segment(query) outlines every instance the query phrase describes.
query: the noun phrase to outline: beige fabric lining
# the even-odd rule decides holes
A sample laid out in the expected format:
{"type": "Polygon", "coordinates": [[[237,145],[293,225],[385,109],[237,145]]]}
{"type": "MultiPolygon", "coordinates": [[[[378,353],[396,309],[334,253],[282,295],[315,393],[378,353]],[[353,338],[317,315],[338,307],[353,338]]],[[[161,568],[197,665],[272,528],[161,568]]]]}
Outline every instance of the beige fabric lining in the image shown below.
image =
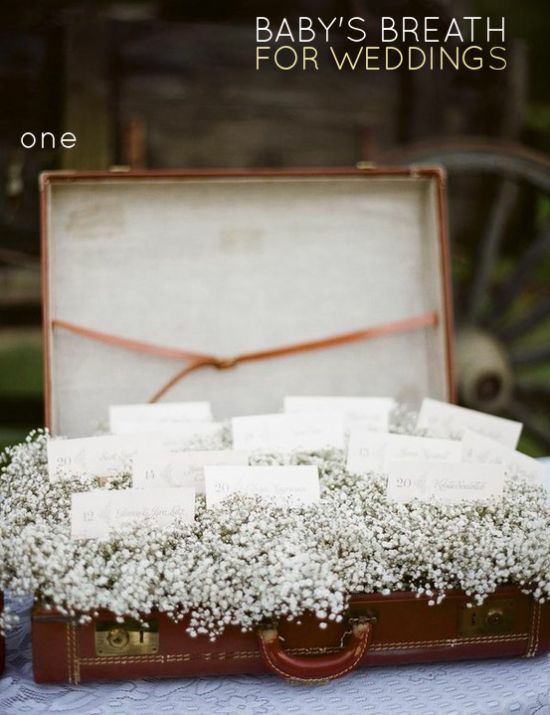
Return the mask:
{"type": "MultiPolygon", "coordinates": [[[[443,297],[435,181],[425,177],[338,177],[246,179],[92,180],[48,184],[50,317],[110,333],[190,350],[224,356],[275,347],[361,329],[435,310],[443,318],[443,297]]],[[[283,394],[391,395],[400,399],[447,398],[444,321],[438,327],[302,355],[296,355],[224,371],[205,370],[190,376],[170,394],[169,399],[211,399],[216,417],[280,410],[283,394]]],[[[180,362],[136,354],[58,330],[50,332],[53,432],[72,436],[92,434],[106,419],[108,404],[143,402],[178,369],[180,362]]]]}

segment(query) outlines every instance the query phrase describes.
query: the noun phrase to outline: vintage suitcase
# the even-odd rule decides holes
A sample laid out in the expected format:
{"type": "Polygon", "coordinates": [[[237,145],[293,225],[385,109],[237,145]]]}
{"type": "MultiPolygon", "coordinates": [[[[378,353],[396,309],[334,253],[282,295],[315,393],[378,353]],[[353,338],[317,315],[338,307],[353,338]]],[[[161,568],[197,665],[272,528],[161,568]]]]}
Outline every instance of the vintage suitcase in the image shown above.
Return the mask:
{"type": "MultiPolygon", "coordinates": [[[[5,665],[5,642],[4,637],[0,635],[0,674],[3,673],[5,665]]],[[[2,613],[4,603],[3,600],[3,595],[0,591],[0,613],[2,613]]]]}
{"type": "Polygon", "coordinates": [[[88,625],[76,625],[69,620],[37,606],[34,610],[32,639],[34,672],[37,682],[79,681],[268,672],[293,681],[322,682],[342,676],[358,667],[382,665],[518,656],[531,657],[550,649],[550,603],[541,605],[515,588],[502,587],[480,607],[468,608],[463,592],[448,592],[441,605],[429,606],[427,597],[416,598],[411,593],[401,592],[390,595],[358,594],[351,599],[349,616],[340,624],[331,623],[326,630],[320,630],[314,618],[305,616],[300,623],[265,624],[255,632],[243,633],[237,628],[230,628],[213,643],[204,637],[192,638],[185,633],[186,622],[175,624],[161,614],[146,618],[151,626],[146,631],[133,622],[117,623],[105,613],[88,625]]]}
{"type": "MultiPolygon", "coordinates": [[[[452,335],[443,175],[437,168],[351,170],[163,173],[46,173],[42,181],[44,321],[47,423],[53,434],[76,436],[91,434],[105,423],[108,405],[159,399],[210,399],[217,417],[278,411],[282,394],[390,395],[413,404],[425,396],[453,400],[452,335]]],[[[550,647],[550,609],[511,587],[502,587],[480,607],[468,608],[465,594],[451,591],[441,605],[429,607],[427,598],[408,593],[354,595],[347,619],[323,629],[306,613],[301,623],[266,623],[252,633],[229,627],[217,641],[187,636],[185,621],[176,625],[161,613],[148,616],[148,630],[129,620],[119,624],[106,612],[84,625],[37,604],[33,614],[33,658],[36,681],[43,682],[269,671],[292,680],[325,681],[365,665],[535,654],[550,647]]]]}

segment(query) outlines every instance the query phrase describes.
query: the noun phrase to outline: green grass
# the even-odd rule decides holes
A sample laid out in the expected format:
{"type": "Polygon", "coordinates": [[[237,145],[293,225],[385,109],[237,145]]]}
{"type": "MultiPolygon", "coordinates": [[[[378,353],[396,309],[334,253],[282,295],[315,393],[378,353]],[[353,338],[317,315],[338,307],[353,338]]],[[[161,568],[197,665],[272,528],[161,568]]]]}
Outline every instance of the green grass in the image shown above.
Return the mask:
{"type": "MultiPolygon", "coordinates": [[[[39,330],[0,331],[0,396],[28,398],[40,398],[43,390],[42,367],[42,352],[41,335],[39,330]]],[[[0,427],[0,451],[25,439],[28,429],[9,426],[9,421],[2,415],[4,425],[0,427]]],[[[39,427],[38,423],[29,427],[39,427]]]]}
{"type": "Polygon", "coordinates": [[[15,429],[5,428],[0,428],[0,452],[4,450],[6,447],[14,445],[23,442],[29,432],[26,430],[15,429]]]}
{"type": "Polygon", "coordinates": [[[40,331],[13,331],[0,333],[0,394],[28,396],[41,396],[43,388],[42,367],[42,347],[40,331]]]}

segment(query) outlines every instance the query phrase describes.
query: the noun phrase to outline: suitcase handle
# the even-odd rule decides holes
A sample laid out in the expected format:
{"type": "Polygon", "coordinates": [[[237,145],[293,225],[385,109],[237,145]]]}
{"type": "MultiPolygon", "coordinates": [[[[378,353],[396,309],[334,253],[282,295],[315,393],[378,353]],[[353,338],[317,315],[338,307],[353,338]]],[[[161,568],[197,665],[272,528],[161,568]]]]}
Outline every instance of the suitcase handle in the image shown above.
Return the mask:
{"type": "Polygon", "coordinates": [[[276,674],[292,681],[309,683],[322,682],[340,677],[353,670],[359,663],[366,652],[371,641],[374,619],[367,617],[351,618],[348,622],[351,627],[349,640],[342,650],[335,654],[307,657],[297,657],[284,652],[276,624],[271,624],[258,629],[258,637],[261,656],[267,668],[276,674]]]}

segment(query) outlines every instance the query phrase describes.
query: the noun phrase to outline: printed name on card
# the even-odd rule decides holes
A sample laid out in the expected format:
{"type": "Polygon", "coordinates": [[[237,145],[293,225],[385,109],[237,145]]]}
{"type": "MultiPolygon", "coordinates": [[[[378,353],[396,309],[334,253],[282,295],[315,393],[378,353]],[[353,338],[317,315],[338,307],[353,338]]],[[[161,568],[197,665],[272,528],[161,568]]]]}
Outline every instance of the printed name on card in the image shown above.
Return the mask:
{"type": "Polygon", "coordinates": [[[438,439],[386,433],[368,432],[361,430],[353,429],[350,434],[347,461],[347,471],[354,473],[363,473],[383,470],[388,461],[401,460],[412,460],[450,462],[460,462],[462,457],[462,445],[460,441],[438,439]]]}
{"type": "Polygon", "coordinates": [[[253,496],[261,496],[269,499],[282,506],[302,505],[319,502],[320,496],[319,476],[317,467],[312,465],[303,466],[255,466],[249,467],[227,466],[208,466],[204,467],[205,479],[207,508],[213,508],[233,493],[241,493],[253,496]]]}
{"type": "Polygon", "coordinates": [[[467,429],[462,439],[463,461],[484,464],[490,463],[503,465],[507,476],[513,480],[522,480],[533,485],[539,485],[544,483],[545,467],[541,462],[515,450],[509,448],[494,440],[467,429]]]}
{"type": "Polygon", "coordinates": [[[490,415],[466,408],[426,398],[423,402],[418,417],[417,428],[427,429],[435,436],[448,437],[461,440],[466,428],[495,440],[512,449],[516,448],[523,425],[515,421],[490,415]]]}
{"type": "Polygon", "coordinates": [[[386,467],[388,474],[387,496],[392,500],[407,503],[416,499],[428,502],[441,502],[451,504],[466,501],[471,502],[496,500],[502,498],[505,476],[503,466],[494,464],[475,464],[444,462],[412,461],[399,460],[387,463],[386,467]]]}
{"type": "Polygon", "coordinates": [[[446,462],[460,462],[462,458],[462,446],[460,441],[447,439],[431,438],[427,438],[415,436],[391,434],[387,435],[385,461],[404,460],[412,460],[446,462]]]}
{"type": "Polygon", "coordinates": [[[362,397],[286,396],[284,400],[284,413],[313,412],[338,412],[345,417],[348,427],[357,425],[366,430],[387,432],[389,428],[389,420],[391,412],[397,404],[393,398],[381,397],[362,397]]]}
{"type": "Polygon", "coordinates": [[[195,501],[195,493],[193,488],[161,488],[144,491],[130,489],[124,490],[97,490],[72,494],[71,509],[71,534],[73,539],[108,538],[113,532],[147,522],[160,527],[166,527],[177,521],[192,523],[194,519],[195,501]]]}
{"type": "Polygon", "coordinates": [[[262,451],[269,452],[290,452],[299,450],[310,451],[329,448],[343,449],[345,429],[343,416],[337,413],[305,413],[260,415],[232,418],[233,447],[238,450],[262,451]]]}
{"type": "Polygon", "coordinates": [[[135,432],[153,432],[161,430],[168,426],[177,426],[183,423],[211,421],[212,417],[210,402],[180,402],[178,403],[165,403],[122,405],[114,405],[109,407],[109,417],[110,433],[115,434],[121,434],[135,432]]]}
{"type": "Polygon", "coordinates": [[[176,453],[145,451],[136,454],[132,461],[132,483],[134,488],[173,487],[193,487],[197,494],[205,494],[204,471],[204,466],[221,465],[248,465],[249,452],[235,450],[220,450],[216,451],[188,451],[176,453]]]}

